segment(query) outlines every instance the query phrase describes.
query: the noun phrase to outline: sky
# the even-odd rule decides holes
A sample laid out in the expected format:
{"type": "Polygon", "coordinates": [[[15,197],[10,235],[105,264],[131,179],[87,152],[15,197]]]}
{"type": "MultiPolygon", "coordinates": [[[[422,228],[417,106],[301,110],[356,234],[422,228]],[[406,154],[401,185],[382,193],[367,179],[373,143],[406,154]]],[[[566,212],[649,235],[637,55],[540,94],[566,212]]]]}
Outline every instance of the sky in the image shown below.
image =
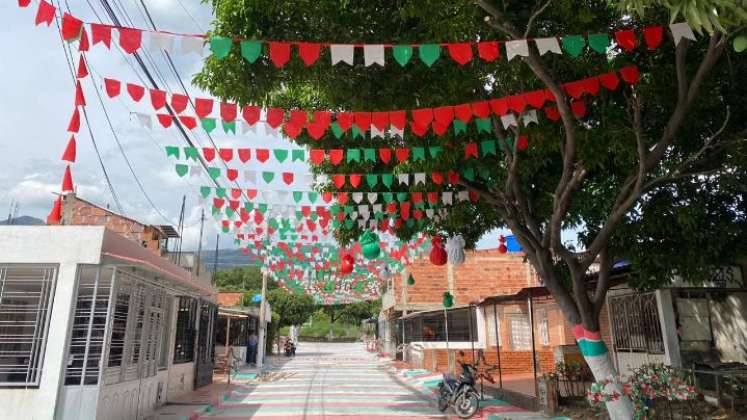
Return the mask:
{"type": "MultiPolygon", "coordinates": [[[[60,186],[65,164],[60,158],[69,138],[66,128],[73,108],[74,86],[57,26],[33,26],[38,0],[33,0],[29,8],[19,8],[16,1],[0,1],[0,15],[5,23],[0,26],[0,37],[6,39],[5,62],[0,68],[0,189],[0,219],[5,219],[12,201],[19,202],[19,214],[45,219],[60,186]]],[[[108,99],[103,91],[103,77],[139,83],[142,76],[132,57],[127,57],[115,47],[116,38],[110,51],[95,45],[87,55],[91,74],[83,83],[90,125],[103,162],[125,215],[147,223],[177,225],[183,195],[186,196],[185,224],[183,250],[196,249],[199,236],[200,218],[199,185],[210,185],[206,178],[178,178],[164,151],[166,145],[185,145],[175,129],[147,129],[138,124],[132,112],[153,113],[146,98],[137,105],[123,95],[115,99],[108,99]],[[140,189],[122,154],[127,156],[153,206],[140,189]],[[107,111],[122,150],[117,145],[103,110],[107,111]],[[95,93],[94,84],[101,90],[103,108],[95,93]]],[[[210,6],[195,0],[144,0],[158,29],[181,33],[204,33],[209,29],[212,18],[210,6]]],[[[73,177],[80,197],[100,205],[116,208],[86,127],[83,123],[77,139],[77,162],[72,165],[73,177]]],[[[213,136],[218,147],[235,147],[252,142],[248,147],[291,148],[287,140],[267,135],[228,136],[221,133],[213,136]]],[[[190,96],[209,96],[188,83],[202,66],[202,59],[195,55],[184,56],[178,53],[173,55],[177,69],[187,85],[190,96]]],[[[69,2],[72,14],[84,21],[110,23],[98,0],[69,2]]],[[[133,27],[148,28],[139,0],[111,0],[121,19],[126,14],[133,27]]],[[[152,53],[147,58],[163,77],[169,90],[179,91],[178,84],[162,53],[152,53]]],[[[216,226],[208,214],[203,239],[203,249],[215,247],[216,226]]],[[[498,231],[485,235],[477,245],[478,249],[498,247],[498,231]]],[[[284,171],[305,172],[308,167],[297,162],[290,167],[286,160],[284,171]]],[[[232,248],[232,237],[221,235],[220,248],[232,248]]],[[[210,145],[204,134],[191,136],[201,145],[210,145]]],[[[279,167],[262,165],[261,170],[279,170],[279,167]]]]}

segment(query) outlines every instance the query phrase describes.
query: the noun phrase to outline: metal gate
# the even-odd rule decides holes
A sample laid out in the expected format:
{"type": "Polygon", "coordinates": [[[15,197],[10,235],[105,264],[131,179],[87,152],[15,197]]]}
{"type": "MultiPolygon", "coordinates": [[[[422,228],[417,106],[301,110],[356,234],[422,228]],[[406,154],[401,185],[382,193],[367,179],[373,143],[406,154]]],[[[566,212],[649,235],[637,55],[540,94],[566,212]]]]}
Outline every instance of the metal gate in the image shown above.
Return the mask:
{"type": "Polygon", "coordinates": [[[195,365],[195,376],[194,385],[195,389],[212,383],[214,363],[214,331],[215,321],[217,314],[217,306],[211,302],[205,301],[199,301],[199,319],[195,365]]]}

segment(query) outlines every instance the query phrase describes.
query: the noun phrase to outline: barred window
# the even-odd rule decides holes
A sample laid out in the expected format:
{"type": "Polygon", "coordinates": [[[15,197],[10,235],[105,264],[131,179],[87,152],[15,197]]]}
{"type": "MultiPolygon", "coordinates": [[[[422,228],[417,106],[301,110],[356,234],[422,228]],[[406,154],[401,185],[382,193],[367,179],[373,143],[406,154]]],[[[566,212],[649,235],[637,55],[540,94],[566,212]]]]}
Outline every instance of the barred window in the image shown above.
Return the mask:
{"type": "Polygon", "coordinates": [[[0,265],[0,386],[38,386],[43,368],[43,361],[50,315],[57,275],[57,265],[0,265]]]}
{"type": "Polygon", "coordinates": [[[614,339],[614,348],[619,351],[642,352],[657,354],[664,354],[664,347],[655,292],[648,293],[636,293],[609,297],[608,303],[610,322],[614,339]]]}
{"type": "Polygon", "coordinates": [[[412,317],[405,320],[405,336],[406,342],[445,342],[448,336],[448,341],[467,341],[476,340],[476,318],[475,311],[470,308],[462,308],[447,311],[448,321],[448,330],[447,332],[446,318],[443,311],[433,312],[412,317]],[[470,327],[473,329],[470,333],[470,327]]]}
{"type": "Polygon", "coordinates": [[[546,346],[550,344],[548,315],[546,309],[540,309],[537,316],[538,320],[538,327],[540,344],[546,346]]]}
{"type": "Polygon", "coordinates": [[[94,266],[81,266],[78,273],[77,293],[73,324],[68,345],[68,356],[65,374],[65,385],[92,385],[98,383],[105,338],[105,333],[113,273],[113,269],[94,266]]]}
{"type": "Polygon", "coordinates": [[[192,362],[194,359],[195,330],[197,313],[197,300],[186,296],[179,297],[179,304],[176,323],[176,334],[174,350],[174,363],[181,363],[192,362]]]}
{"type": "Polygon", "coordinates": [[[531,350],[531,327],[529,321],[528,316],[524,314],[513,314],[508,317],[510,333],[511,343],[513,350],[531,350]]]}

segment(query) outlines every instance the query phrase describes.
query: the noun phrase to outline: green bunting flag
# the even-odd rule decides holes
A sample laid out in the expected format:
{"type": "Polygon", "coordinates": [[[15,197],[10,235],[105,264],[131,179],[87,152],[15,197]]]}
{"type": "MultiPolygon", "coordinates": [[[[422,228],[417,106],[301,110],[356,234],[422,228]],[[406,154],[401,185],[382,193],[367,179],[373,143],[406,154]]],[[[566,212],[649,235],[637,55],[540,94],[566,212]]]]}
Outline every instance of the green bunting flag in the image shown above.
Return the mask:
{"type": "Polygon", "coordinates": [[[429,149],[431,157],[433,158],[437,158],[439,154],[443,151],[443,148],[439,146],[431,146],[429,149]]]}
{"type": "Polygon", "coordinates": [[[295,191],[292,193],[293,199],[296,203],[298,203],[302,200],[303,196],[303,193],[299,191],[295,191]]]}
{"type": "Polygon", "coordinates": [[[600,34],[593,34],[588,36],[588,42],[591,49],[597,52],[602,54],[606,53],[610,43],[609,35],[605,33],[600,34]]]}
{"type": "Polygon", "coordinates": [[[288,155],[288,150],[282,149],[275,149],[274,148],[273,153],[275,157],[278,162],[282,163],[287,159],[288,155]]]}
{"type": "Polygon", "coordinates": [[[216,180],[221,174],[221,172],[219,168],[213,167],[208,167],[208,173],[210,177],[214,180],[216,180]]]}
{"type": "Polygon", "coordinates": [[[455,135],[459,135],[466,132],[467,128],[467,124],[462,121],[458,119],[454,119],[456,120],[453,120],[453,125],[454,133],[455,135]]]}
{"type": "Polygon", "coordinates": [[[574,57],[578,57],[582,53],[584,48],[586,44],[585,38],[580,35],[567,35],[562,38],[562,46],[565,51],[569,54],[574,57]]]}
{"type": "Polygon", "coordinates": [[[211,118],[205,118],[201,119],[201,125],[204,130],[208,133],[211,133],[216,127],[216,123],[215,119],[211,118]]]}
{"type": "Polygon", "coordinates": [[[261,54],[262,50],[262,42],[255,40],[243,40],[240,45],[242,57],[250,63],[254,63],[258,58],[261,54]]]}
{"type": "Polygon", "coordinates": [[[494,140],[490,140],[488,141],[484,141],[480,143],[481,152],[482,152],[483,157],[491,155],[495,156],[497,154],[496,147],[496,141],[494,140]]]}
{"type": "Polygon", "coordinates": [[[316,192],[308,192],[308,194],[307,195],[309,200],[312,204],[315,203],[318,197],[318,193],[316,192]]]}
{"type": "Polygon", "coordinates": [[[364,149],[364,161],[376,162],[376,150],[374,149],[364,149]]]}
{"type": "Polygon", "coordinates": [[[176,172],[179,177],[183,177],[187,174],[189,169],[188,165],[184,164],[176,164],[175,167],[176,172]]]}
{"type": "Polygon", "coordinates": [[[412,45],[395,45],[392,49],[393,55],[396,61],[403,67],[407,65],[411,58],[413,53],[412,45]]]}
{"type": "Polygon", "coordinates": [[[211,192],[211,188],[209,187],[203,186],[201,187],[200,188],[200,193],[203,198],[207,198],[210,194],[211,192]]]}
{"type": "Polygon", "coordinates": [[[305,161],[305,150],[301,149],[296,149],[292,150],[291,155],[292,162],[300,161],[301,162],[305,161]]]}
{"type": "Polygon", "coordinates": [[[491,122],[491,118],[487,117],[489,118],[476,118],[475,121],[476,126],[478,134],[479,133],[491,133],[492,131],[491,122]]]}
{"type": "Polygon", "coordinates": [[[265,183],[270,183],[274,179],[275,173],[273,172],[269,172],[265,171],[267,172],[262,172],[262,176],[265,183]]]}
{"type": "Polygon", "coordinates": [[[330,124],[330,127],[334,135],[337,139],[340,139],[344,133],[344,132],[337,122],[335,121],[330,124]]]}
{"type": "Polygon", "coordinates": [[[393,174],[382,174],[381,179],[382,177],[382,182],[385,186],[389,188],[393,184],[393,180],[394,178],[393,174]]]}
{"type": "Polygon", "coordinates": [[[419,57],[423,63],[430,67],[437,61],[440,55],[441,49],[440,45],[436,44],[421,44],[418,48],[419,57]]]}
{"type": "Polygon", "coordinates": [[[361,158],[360,151],[359,149],[347,149],[347,154],[346,158],[348,163],[353,162],[359,162],[361,158]]]}
{"type": "Polygon", "coordinates": [[[236,134],[236,121],[230,121],[230,122],[222,120],[222,126],[225,134],[236,134]]]}
{"type": "Polygon", "coordinates": [[[218,36],[212,36],[210,40],[210,48],[214,56],[219,59],[223,59],[229,54],[233,44],[233,40],[231,38],[218,36]]]}
{"type": "Polygon", "coordinates": [[[180,155],[180,151],[179,147],[175,146],[165,146],[167,157],[174,157],[179,160],[180,155]]]}
{"type": "Polygon", "coordinates": [[[421,147],[416,147],[412,148],[412,157],[414,162],[423,161],[425,158],[425,149],[421,147]]]}
{"type": "Polygon", "coordinates": [[[378,176],[375,174],[367,174],[366,177],[366,181],[368,185],[370,188],[374,188],[378,183],[378,176]]]}
{"type": "Polygon", "coordinates": [[[226,198],[226,188],[222,187],[217,187],[216,190],[216,196],[220,198],[226,198]]]}
{"type": "Polygon", "coordinates": [[[190,147],[185,147],[184,149],[184,153],[185,159],[191,159],[195,161],[199,161],[199,153],[197,149],[198,148],[190,147]]]}

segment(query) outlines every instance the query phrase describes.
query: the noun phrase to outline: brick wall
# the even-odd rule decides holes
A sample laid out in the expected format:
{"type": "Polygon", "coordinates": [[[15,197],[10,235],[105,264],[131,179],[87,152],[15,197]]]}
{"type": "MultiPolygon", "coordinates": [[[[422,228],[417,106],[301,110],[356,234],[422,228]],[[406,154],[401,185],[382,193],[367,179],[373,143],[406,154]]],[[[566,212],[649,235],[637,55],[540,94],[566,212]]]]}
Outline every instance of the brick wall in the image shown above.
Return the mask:
{"type": "MultiPolygon", "coordinates": [[[[516,253],[508,254],[501,254],[496,250],[484,250],[467,252],[465,263],[451,268],[453,272],[453,281],[455,304],[460,305],[476,301],[484,297],[507,294],[512,294],[525,287],[538,285],[537,278],[529,264],[523,261],[523,254],[516,253]]],[[[406,268],[407,272],[412,274],[416,282],[414,286],[407,286],[407,303],[412,304],[424,304],[441,303],[443,294],[448,288],[448,265],[440,266],[434,265],[426,258],[415,261],[406,268]]],[[[393,282],[395,298],[398,304],[403,303],[402,294],[402,283],[400,279],[395,277],[393,282]]]]}
{"type": "Polygon", "coordinates": [[[161,233],[155,228],[122,216],[110,211],[78,198],[73,194],[68,194],[63,196],[62,216],[62,224],[66,225],[103,226],[112,231],[145,247],[161,257],[162,253],[160,244],[161,233]]]}
{"type": "Polygon", "coordinates": [[[242,292],[219,292],[218,297],[218,305],[222,307],[227,307],[240,306],[241,299],[244,293],[242,292]]]}
{"type": "MultiPolygon", "coordinates": [[[[532,355],[531,351],[507,351],[502,348],[500,352],[501,368],[502,374],[523,374],[532,373],[533,369],[532,355]]],[[[441,372],[447,372],[448,368],[448,354],[446,349],[427,349],[423,351],[423,366],[418,366],[421,368],[441,372]]],[[[552,351],[538,351],[537,355],[539,363],[539,369],[538,374],[546,372],[551,372],[554,368],[554,359],[552,351]]],[[[494,346],[483,351],[485,365],[498,365],[498,354],[494,346]]],[[[464,361],[468,363],[474,363],[471,349],[462,350],[463,356],[458,354],[459,350],[448,350],[452,353],[457,352],[454,357],[456,361],[464,361]]],[[[493,375],[494,379],[497,380],[497,370],[493,375]]],[[[475,351],[475,358],[479,357],[477,349],[475,351]]]]}

